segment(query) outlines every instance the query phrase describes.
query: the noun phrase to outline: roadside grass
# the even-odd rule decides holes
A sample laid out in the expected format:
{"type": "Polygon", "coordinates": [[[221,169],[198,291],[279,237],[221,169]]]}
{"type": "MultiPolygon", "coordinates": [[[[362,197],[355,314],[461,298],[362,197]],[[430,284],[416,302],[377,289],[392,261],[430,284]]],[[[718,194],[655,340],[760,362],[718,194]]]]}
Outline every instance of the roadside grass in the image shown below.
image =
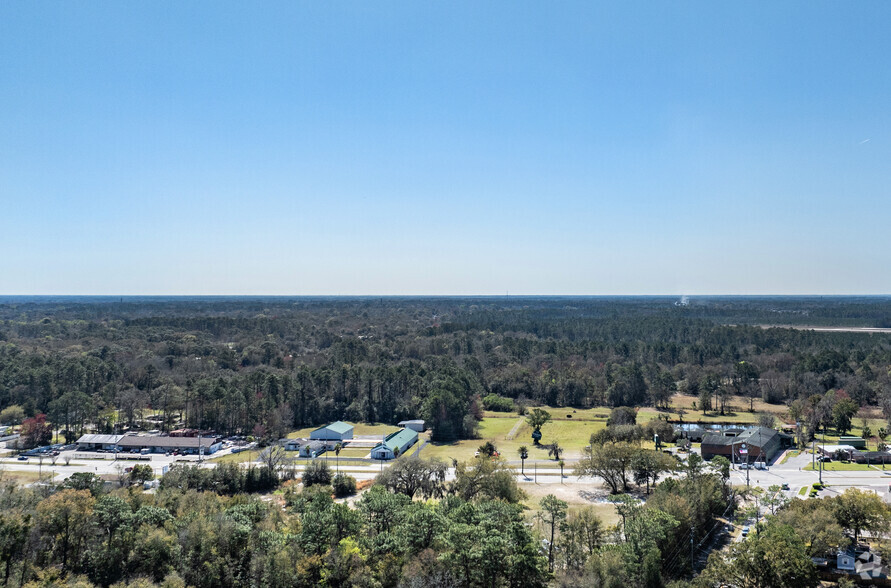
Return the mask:
{"type": "MultiPolygon", "coordinates": [[[[825,462],[823,465],[823,471],[866,471],[876,469],[876,467],[871,465],[863,464],[832,461],[834,462],[825,462]]],[[[813,464],[808,464],[802,469],[805,471],[815,471],[819,470],[819,464],[815,468],[813,464]]]]}
{"type": "Polygon", "coordinates": [[[249,450],[233,454],[232,453],[217,457],[210,458],[206,461],[217,463],[247,463],[255,461],[259,456],[260,451],[253,450],[249,450]]]}
{"type": "Polygon", "coordinates": [[[799,496],[805,496],[808,492],[809,487],[807,486],[805,486],[801,488],[798,493],[799,496]]]}
{"type": "MultiPolygon", "coordinates": [[[[340,459],[349,458],[364,458],[369,455],[371,448],[353,448],[347,447],[340,450],[340,459]]],[[[335,453],[332,449],[331,451],[329,451],[331,459],[337,458],[335,453]]]]}
{"type": "Polygon", "coordinates": [[[41,476],[40,472],[26,471],[3,471],[0,475],[0,481],[5,482],[12,481],[20,485],[30,484],[31,483],[36,482],[42,478],[48,479],[52,476],[45,472],[41,476]]]}
{"type": "Polygon", "coordinates": [[[788,459],[792,457],[796,457],[801,454],[801,450],[790,450],[785,453],[781,461],[776,465],[780,465],[785,463],[788,459]]]}

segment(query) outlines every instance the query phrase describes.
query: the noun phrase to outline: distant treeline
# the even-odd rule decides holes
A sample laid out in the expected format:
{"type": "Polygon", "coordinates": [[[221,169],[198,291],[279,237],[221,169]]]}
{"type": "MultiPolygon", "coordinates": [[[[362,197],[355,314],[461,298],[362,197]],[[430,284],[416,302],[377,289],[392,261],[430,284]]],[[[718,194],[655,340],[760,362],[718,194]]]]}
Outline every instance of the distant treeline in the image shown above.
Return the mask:
{"type": "Polygon", "coordinates": [[[828,324],[876,326],[891,318],[891,298],[748,297],[692,298],[685,304],[668,297],[586,298],[209,298],[0,299],[0,409],[21,405],[25,418],[43,412],[74,435],[89,427],[102,431],[142,424],[147,414],[162,415],[157,428],[166,428],[181,418],[190,426],[273,439],[292,429],[337,419],[393,423],[406,418],[426,418],[437,438],[446,440],[473,435],[484,405],[521,409],[530,404],[569,406],[666,404],[676,390],[699,396],[717,408],[730,392],[781,404],[841,389],[859,405],[881,404],[891,410],[891,335],[764,328],[759,324],[828,324]]]}

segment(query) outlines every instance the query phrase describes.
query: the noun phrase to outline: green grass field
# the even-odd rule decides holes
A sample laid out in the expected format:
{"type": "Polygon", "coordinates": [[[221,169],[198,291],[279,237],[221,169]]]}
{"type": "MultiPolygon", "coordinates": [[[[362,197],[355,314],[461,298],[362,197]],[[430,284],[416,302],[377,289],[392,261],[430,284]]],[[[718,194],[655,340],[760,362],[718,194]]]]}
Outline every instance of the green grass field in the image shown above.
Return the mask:
{"type": "MultiPolygon", "coordinates": [[[[881,469],[881,465],[877,466],[872,466],[865,464],[838,462],[835,461],[823,463],[823,471],[863,471],[875,469],[881,469]]],[[[815,471],[819,470],[819,463],[815,469],[812,464],[808,464],[802,469],[806,471],[815,471]]],[[[891,467],[890,463],[888,467],[891,467]]]]}
{"type": "MultiPolygon", "coordinates": [[[[525,417],[521,417],[513,413],[501,413],[487,412],[480,424],[479,439],[457,441],[453,443],[431,443],[421,453],[428,457],[464,460],[472,458],[478,447],[488,441],[493,442],[504,458],[511,460],[519,459],[518,452],[519,447],[524,445],[529,449],[529,460],[550,460],[545,447],[536,447],[531,437],[532,429],[525,421],[525,417]]],[[[542,444],[548,445],[556,441],[565,451],[562,457],[566,459],[575,459],[581,456],[583,448],[588,445],[591,434],[605,427],[608,410],[603,408],[582,410],[543,408],[552,415],[552,419],[542,427],[542,444]]]]}

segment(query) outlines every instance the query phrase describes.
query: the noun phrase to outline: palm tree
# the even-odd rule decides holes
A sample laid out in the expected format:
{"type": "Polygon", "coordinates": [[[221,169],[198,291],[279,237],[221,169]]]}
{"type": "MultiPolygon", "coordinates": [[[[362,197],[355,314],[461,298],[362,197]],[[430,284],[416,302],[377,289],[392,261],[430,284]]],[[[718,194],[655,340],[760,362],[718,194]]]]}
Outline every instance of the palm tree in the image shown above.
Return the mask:
{"type": "Polygon", "coordinates": [[[337,471],[339,474],[339,454],[342,448],[342,444],[339,442],[334,446],[334,451],[336,455],[337,461],[337,471]]]}
{"type": "Polygon", "coordinates": [[[555,460],[560,460],[560,454],[564,451],[559,445],[556,439],[549,448],[548,452],[549,456],[553,456],[555,460]]]}
{"type": "Polygon", "coordinates": [[[565,464],[564,460],[560,459],[558,463],[559,466],[561,471],[561,484],[563,483],[564,473],[564,468],[565,464]]]}
{"type": "Polygon", "coordinates": [[[528,457],[528,448],[524,445],[519,447],[518,452],[519,456],[521,460],[521,473],[525,479],[524,466],[524,462],[528,457]]]}

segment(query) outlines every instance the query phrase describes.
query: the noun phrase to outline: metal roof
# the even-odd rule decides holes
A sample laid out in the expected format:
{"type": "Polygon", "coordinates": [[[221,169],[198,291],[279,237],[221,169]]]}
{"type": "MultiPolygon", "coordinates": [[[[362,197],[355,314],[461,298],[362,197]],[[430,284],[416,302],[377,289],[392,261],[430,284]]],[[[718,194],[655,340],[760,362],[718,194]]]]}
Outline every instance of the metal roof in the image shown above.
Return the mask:
{"type": "MultiPolygon", "coordinates": [[[[199,437],[180,437],[158,436],[146,436],[126,435],[117,444],[122,447],[199,447],[199,437]]],[[[204,447],[209,447],[217,442],[215,437],[200,437],[200,445],[204,447]]]]}
{"type": "Polygon", "coordinates": [[[405,428],[390,434],[384,439],[383,444],[392,451],[396,448],[402,449],[407,444],[417,439],[418,435],[417,431],[405,428]]]}
{"type": "Polygon", "coordinates": [[[315,431],[325,430],[325,429],[333,431],[339,434],[343,434],[351,432],[354,428],[353,425],[340,421],[338,421],[317,429],[315,431]]]}
{"type": "Polygon", "coordinates": [[[125,435],[91,434],[86,434],[79,438],[76,443],[81,444],[117,444],[125,435]]]}

